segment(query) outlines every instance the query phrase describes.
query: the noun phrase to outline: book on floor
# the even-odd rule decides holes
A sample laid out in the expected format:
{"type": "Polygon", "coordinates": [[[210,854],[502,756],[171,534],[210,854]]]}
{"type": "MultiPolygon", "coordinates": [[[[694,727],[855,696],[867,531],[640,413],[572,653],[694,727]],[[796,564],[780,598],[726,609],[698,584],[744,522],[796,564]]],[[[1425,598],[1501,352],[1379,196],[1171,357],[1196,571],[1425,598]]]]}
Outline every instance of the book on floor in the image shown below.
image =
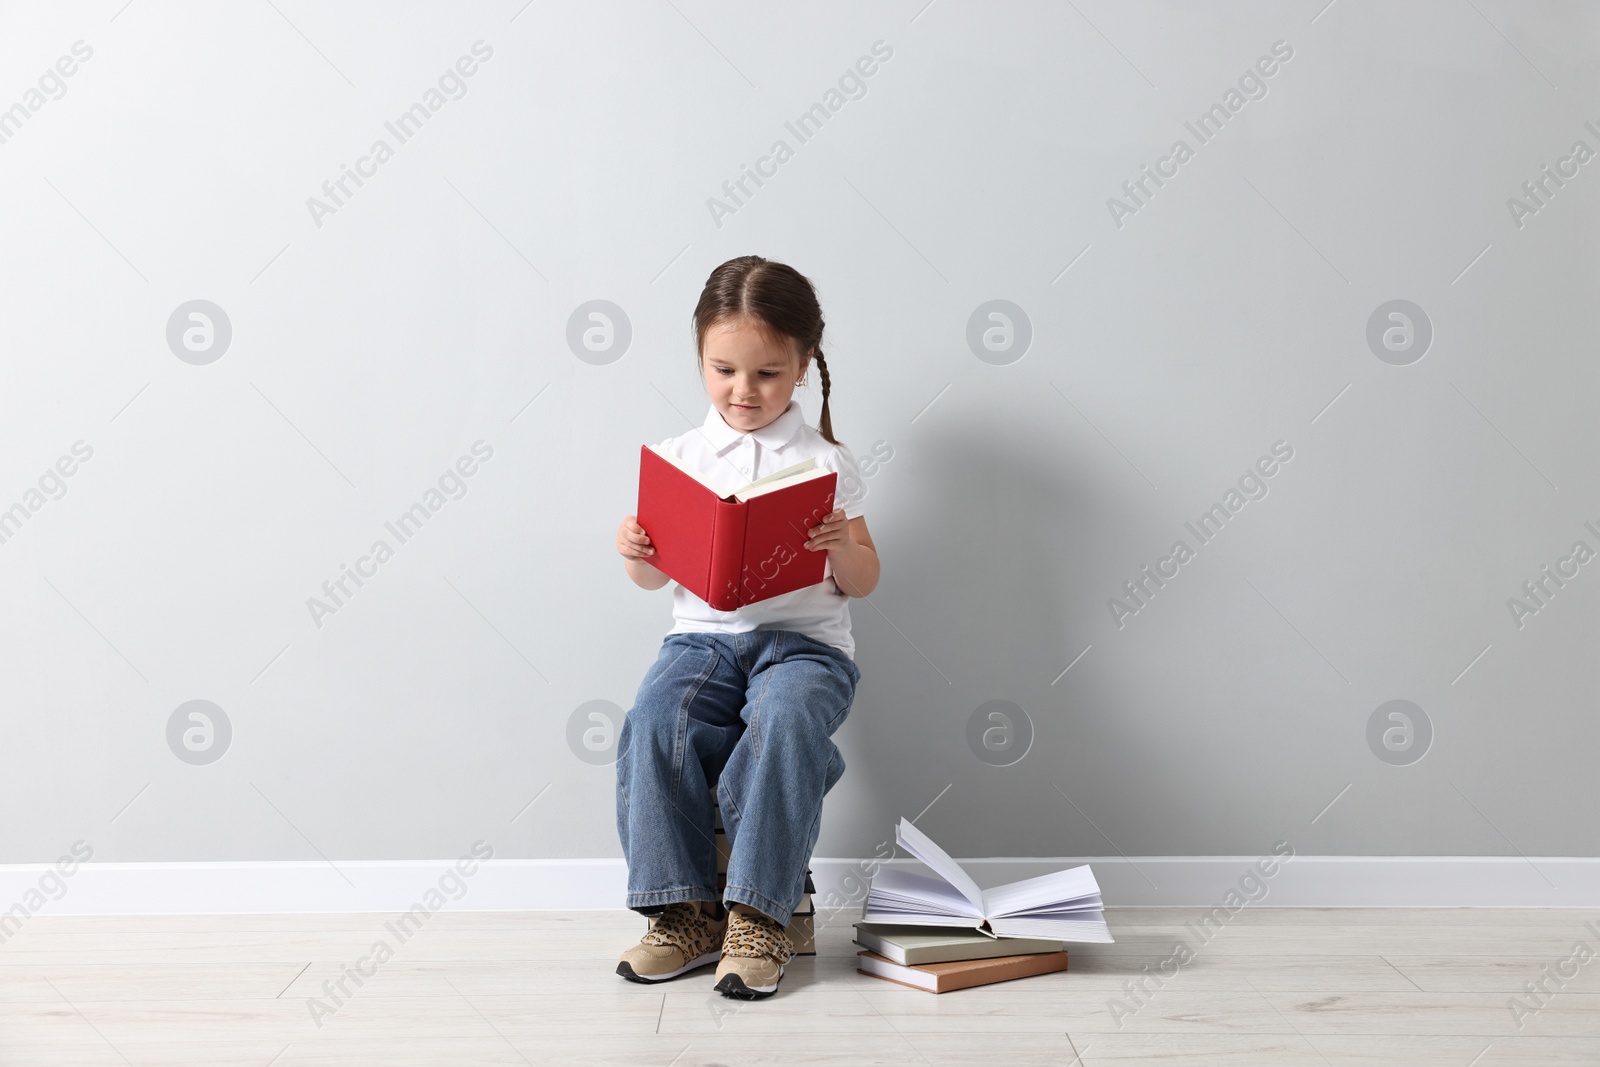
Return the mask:
{"type": "MultiPolygon", "coordinates": [[[[816,956],[815,937],[815,909],[811,892],[807,891],[802,897],[785,928],[786,932],[794,944],[794,956],[816,956]]],[[[810,885],[810,876],[808,871],[807,884],[810,885]]]]}
{"type": "Polygon", "coordinates": [[[1064,951],[1064,945],[1060,939],[1003,937],[995,938],[978,931],[934,926],[906,926],[858,921],[853,924],[855,931],[855,943],[881,957],[902,965],[914,965],[1064,951]]]}
{"type": "Polygon", "coordinates": [[[880,868],[872,877],[861,917],[864,922],[903,925],[966,927],[994,937],[1038,937],[1068,941],[1112,943],[1113,939],[1105,920],[1099,887],[1088,864],[984,890],[940,847],[903,817],[896,828],[896,842],[937,874],[937,878],[889,867],[880,868]]]}
{"type": "Polygon", "coordinates": [[[858,972],[936,993],[944,992],[1059,971],[1068,970],[1068,952],[1061,951],[922,964],[910,966],[900,964],[869,951],[857,952],[858,972]]]}
{"type": "Polygon", "coordinates": [[[637,519],[655,550],[647,561],[718,611],[728,611],[822,582],[828,553],[804,547],[810,529],[821,523],[832,510],[838,474],[809,459],[742,486],[728,487],[653,444],[641,446],[637,519]]]}

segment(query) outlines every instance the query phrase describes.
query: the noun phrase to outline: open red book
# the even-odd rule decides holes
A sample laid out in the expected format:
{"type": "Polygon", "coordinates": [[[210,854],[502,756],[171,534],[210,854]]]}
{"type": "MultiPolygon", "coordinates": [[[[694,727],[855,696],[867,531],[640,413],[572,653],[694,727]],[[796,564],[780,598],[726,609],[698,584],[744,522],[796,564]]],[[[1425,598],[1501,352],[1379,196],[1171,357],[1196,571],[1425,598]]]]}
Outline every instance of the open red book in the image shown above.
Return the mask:
{"type": "Polygon", "coordinates": [[[805,548],[808,532],[831,513],[838,475],[809,459],[728,493],[677,457],[645,444],[641,449],[637,519],[656,551],[648,561],[717,611],[728,611],[823,581],[827,552],[805,548]]]}

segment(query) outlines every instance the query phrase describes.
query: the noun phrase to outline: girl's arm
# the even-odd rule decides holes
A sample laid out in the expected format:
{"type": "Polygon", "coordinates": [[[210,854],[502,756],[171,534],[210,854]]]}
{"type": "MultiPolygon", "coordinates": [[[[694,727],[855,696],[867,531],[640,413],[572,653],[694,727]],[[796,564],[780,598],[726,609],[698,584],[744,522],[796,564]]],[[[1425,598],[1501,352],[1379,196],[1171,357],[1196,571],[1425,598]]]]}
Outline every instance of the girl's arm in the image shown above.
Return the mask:
{"type": "Polygon", "coordinates": [[[642,588],[649,590],[659,589],[671,582],[671,578],[646,561],[638,560],[626,560],[625,564],[629,577],[642,588]]]}
{"type": "Polygon", "coordinates": [[[824,522],[811,530],[807,548],[828,551],[833,579],[841,591],[850,596],[865,597],[875,590],[880,574],[880,562],[863,516],[846,520],[844,509],[835,509],[824,522]]]}

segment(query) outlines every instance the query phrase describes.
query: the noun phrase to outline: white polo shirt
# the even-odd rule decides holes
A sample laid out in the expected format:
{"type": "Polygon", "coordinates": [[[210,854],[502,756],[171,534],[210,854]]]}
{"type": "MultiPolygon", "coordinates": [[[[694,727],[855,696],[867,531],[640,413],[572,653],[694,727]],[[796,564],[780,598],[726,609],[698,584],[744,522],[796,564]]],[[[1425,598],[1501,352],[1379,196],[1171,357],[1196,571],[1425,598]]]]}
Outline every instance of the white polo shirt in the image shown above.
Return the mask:
{"type": "MultiPolygon", "coordinates": [[[[702,425],[656,446],[696,466],[720,485],[732,489],[812,457],[819,466],[838,472],[834,505],[852,519],[862,515],[863,480],[856,459],[848,446],[831,444],[817,430],[806,424],[798,401],[791,399],[786,411],[765,427],[747,432],[730,427],[712,404],[702,425]]],[[[847,597],[832,578],[831,560],[825,559],[822,582],[727,612],[712,609],[705,601],[673,581],[675,626],[668,633],[712,631],[734,633],[768,629],[793,630],[840,649],[853,660],[854,645],[847,597]]]]}

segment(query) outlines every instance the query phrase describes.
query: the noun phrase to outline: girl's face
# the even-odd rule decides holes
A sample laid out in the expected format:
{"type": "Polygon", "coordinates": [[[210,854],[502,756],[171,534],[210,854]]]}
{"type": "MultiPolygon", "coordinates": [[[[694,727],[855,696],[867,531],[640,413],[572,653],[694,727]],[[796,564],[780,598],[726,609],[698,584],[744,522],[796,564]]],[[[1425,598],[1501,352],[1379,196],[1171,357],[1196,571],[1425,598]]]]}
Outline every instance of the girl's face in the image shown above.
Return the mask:
{"type": "Polygon", "coordinates": [[[797,345],[791,341],[780,344],[769,342],[760,331],[741,319],[720,324],[707,331],[702,353],[701,368],[711,401],[729,426],[742,432],[749,432],[767,426],[786,410],[797,380],[803,376],[810,359],[797,356],[797,345]]]}

